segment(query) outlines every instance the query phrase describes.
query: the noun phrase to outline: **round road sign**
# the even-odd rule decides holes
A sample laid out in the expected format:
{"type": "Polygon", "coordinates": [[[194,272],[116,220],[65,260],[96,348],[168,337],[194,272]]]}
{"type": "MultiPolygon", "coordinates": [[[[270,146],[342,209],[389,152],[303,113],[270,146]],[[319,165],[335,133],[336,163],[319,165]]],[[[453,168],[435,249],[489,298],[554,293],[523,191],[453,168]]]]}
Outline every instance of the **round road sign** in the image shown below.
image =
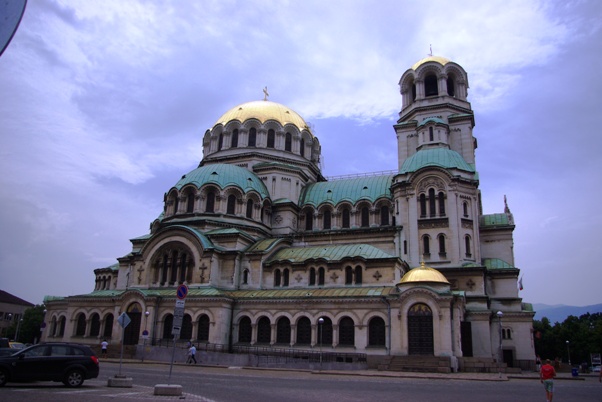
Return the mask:
{"type": "Polygon", "coordinates": [[[186,298],[188,291],[188,287],[184,284],[182,284],[178,286],[177,290],[176,295],[179,300],[183,300],[186,298]]]}

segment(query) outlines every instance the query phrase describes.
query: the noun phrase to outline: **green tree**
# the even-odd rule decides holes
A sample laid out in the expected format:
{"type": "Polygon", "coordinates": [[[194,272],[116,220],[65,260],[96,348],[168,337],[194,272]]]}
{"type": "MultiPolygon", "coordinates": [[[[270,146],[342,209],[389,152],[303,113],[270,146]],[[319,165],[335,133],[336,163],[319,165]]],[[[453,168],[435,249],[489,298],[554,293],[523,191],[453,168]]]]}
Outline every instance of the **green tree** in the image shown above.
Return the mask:
{"type": "Polygon", "coordinates": [[[41,333],[41,325],[44,319],[45,311],[45,305],[37,305],[26,310],[25,311],[20,322],[15,322],[7,329],[7,338],[18,340],[19,342],[26,343],[34,343],[39,341],[41,333]],[[17,339],[17,327],[19,331],[17,339]]]}

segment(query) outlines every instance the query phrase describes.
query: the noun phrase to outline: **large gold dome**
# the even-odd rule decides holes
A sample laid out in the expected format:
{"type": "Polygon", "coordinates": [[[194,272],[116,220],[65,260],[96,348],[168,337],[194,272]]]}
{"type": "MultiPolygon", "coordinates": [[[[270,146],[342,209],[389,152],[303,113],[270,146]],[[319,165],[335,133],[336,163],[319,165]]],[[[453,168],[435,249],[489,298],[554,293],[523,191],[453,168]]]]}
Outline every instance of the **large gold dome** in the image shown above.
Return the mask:
{"type": "Polygon", "coordinates": [[[305,130],[309,130],[308,126],[301,116],[291,109],[281,104],[265,100],[261,100],[244,103],[229,110],[218,119],[215,125],[221,124],[224,125],[230,121],[237,120],[243,123],[250,118],[258,119],[262,124],[269,120],[273,120],[279,123],[283,126],[287,124],[294,124],[300,131],[305,130]]]}
{"type": "Polygon", "coordinates": [[[450,60],[440,56],[429,56],[415,63],[411,68],[411,69],[416,70],[422,65],[429,62],[436,62],[442,65],[443,66],[448,63],[450,62],[450,60]]]}
{"type": "Polygon", "coordinates": [[[449,283],[443,274],[442,274],[437,270],[433,268],[425,266],[423,261],[420,266],[412,269],[405,274],[400,281],[399,284],[411,283],[422,282],[440,283],[449,284],[449,283]]]}

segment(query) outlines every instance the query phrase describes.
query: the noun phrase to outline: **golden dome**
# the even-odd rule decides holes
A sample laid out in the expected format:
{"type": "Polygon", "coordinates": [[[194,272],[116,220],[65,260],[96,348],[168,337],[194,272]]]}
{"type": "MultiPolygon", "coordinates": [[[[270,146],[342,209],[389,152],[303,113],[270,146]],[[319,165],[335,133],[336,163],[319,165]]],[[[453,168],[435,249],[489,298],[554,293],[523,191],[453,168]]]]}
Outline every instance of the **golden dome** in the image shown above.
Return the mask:
{"type": "Polygon", "coordinates": [[[283,126],[287,124],[293,124],[301,130],[309,130],[308,126],[301,116],[291,109],[281,104],[265,100],[261,100],[244,103],[231,109],[219,118],[215,125],[221,124],[224,125],[232,120],[237,120],[242,123],[249,119],[255,118],[259,120],[262,124],[269,120],[273,120],[278,122],[283,126]]]}
{"type": "Polygon", "coordinates": [[[420,267],[413,268],[404,275],[398,284],[410,283],[423,282],[430,282],[449,284],[449,283],[443,274],[442,274],[437,270],[433,268],[425,266],[424,262],[421,262],[420,267]]]}
{"type": "Polygon", "coordinates": [[[413,70],[416,70],[422,65],[429,62],[436,62],[442,65],[443,66],[448,63],[450,62],[450,60],[443,57],[437,56],[429,56],[415,63],[412,67],[413,70]]]}

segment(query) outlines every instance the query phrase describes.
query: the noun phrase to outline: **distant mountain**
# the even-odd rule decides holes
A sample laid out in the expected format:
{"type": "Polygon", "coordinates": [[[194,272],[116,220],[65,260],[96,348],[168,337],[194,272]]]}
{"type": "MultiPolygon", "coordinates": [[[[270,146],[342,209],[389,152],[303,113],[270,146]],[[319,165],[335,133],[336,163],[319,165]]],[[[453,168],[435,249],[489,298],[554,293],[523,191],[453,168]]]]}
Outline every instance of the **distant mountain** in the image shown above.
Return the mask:
{"type": "Polygon", "coordinates": [[[582,306],[550,305],[534,303],[533,307],[536,312],[534,319],[536,320],[540,320],[544,317],[548,318],[552,325],[557,322],[562,323],[568,316],[572,315],[578,317],[584,314],[588,313],[592,314],[597,313],[602,313],[602,304],[599,304],[587,306],[582,306]]]}

